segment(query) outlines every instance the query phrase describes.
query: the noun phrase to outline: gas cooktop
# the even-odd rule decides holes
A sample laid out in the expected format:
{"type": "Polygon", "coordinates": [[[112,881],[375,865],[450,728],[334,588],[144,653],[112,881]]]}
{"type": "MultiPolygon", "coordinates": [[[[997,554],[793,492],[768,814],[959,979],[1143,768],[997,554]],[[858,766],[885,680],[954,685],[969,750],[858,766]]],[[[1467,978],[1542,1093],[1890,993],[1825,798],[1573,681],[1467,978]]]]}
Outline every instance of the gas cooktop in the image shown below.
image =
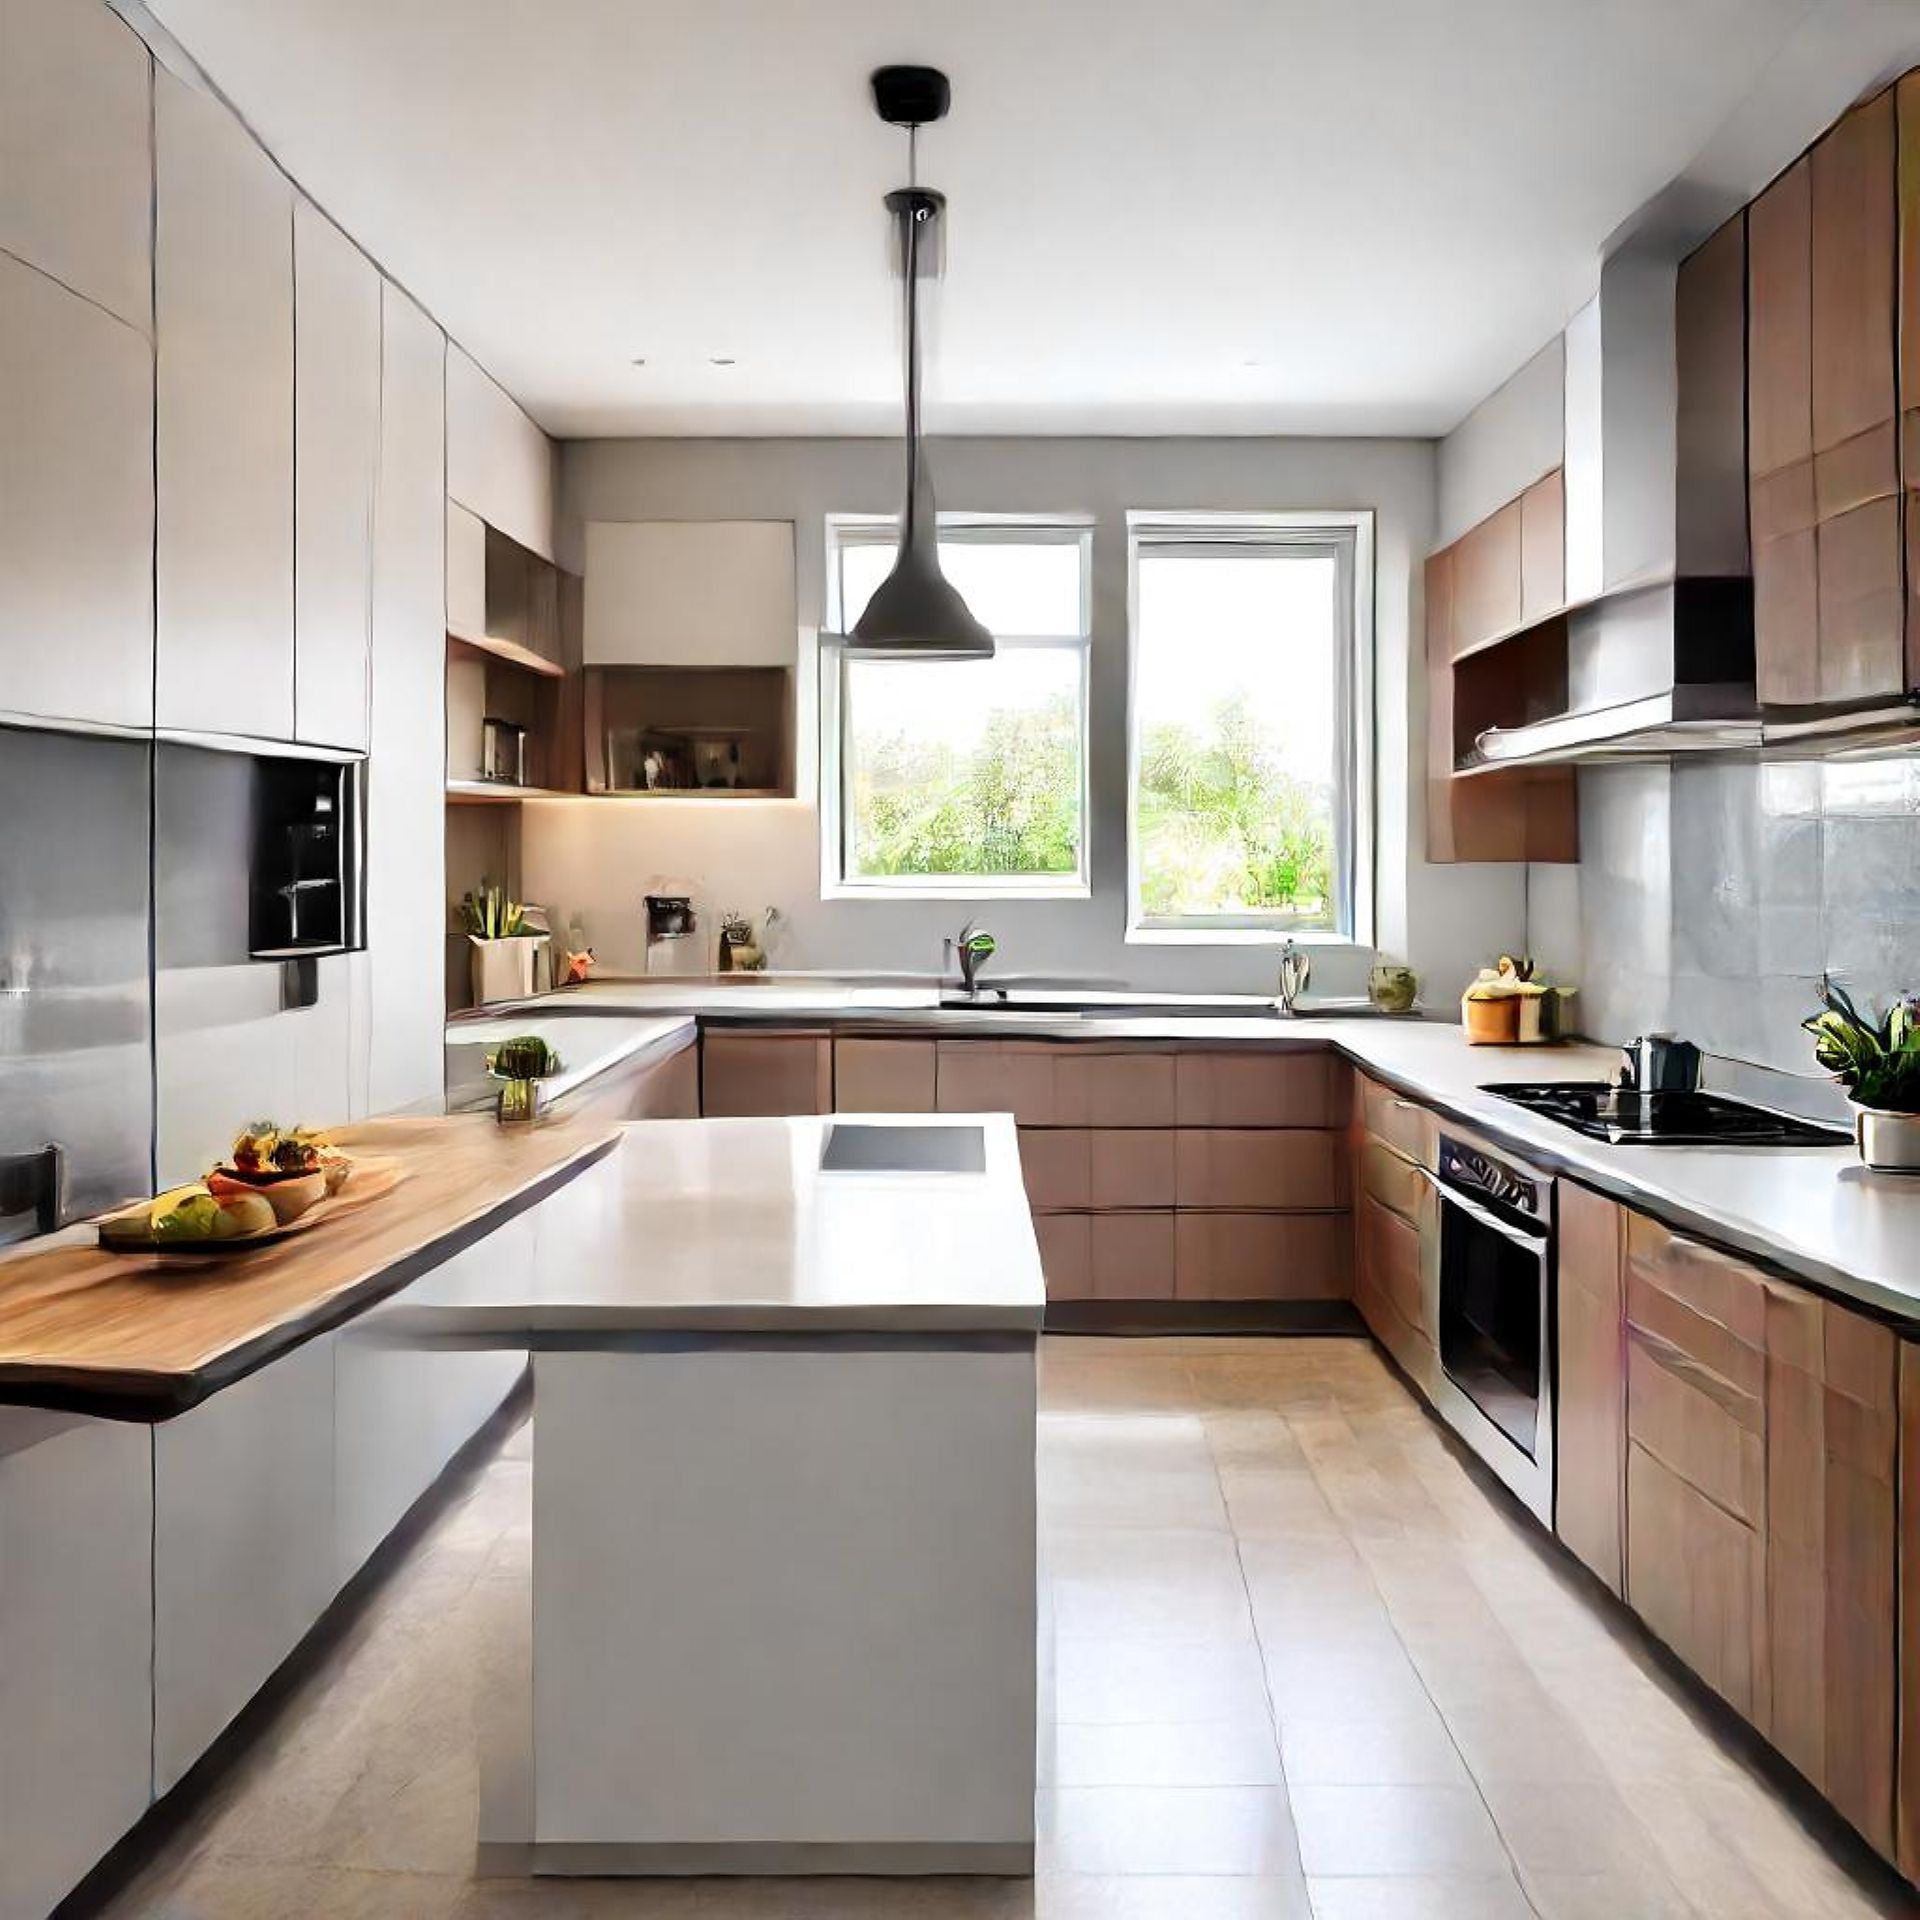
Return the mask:
{"type": "Polygon", "coordinates": [[[1845,1143],[1846,1133],[1698,1090],[1642,1092],[1596,1081],[1539,1084],[1493,1084],[1480,1089],[1553,1119],[1587,1136],[1619,1144],[1778,1146],[1821,1146],[1845,1143]]]}

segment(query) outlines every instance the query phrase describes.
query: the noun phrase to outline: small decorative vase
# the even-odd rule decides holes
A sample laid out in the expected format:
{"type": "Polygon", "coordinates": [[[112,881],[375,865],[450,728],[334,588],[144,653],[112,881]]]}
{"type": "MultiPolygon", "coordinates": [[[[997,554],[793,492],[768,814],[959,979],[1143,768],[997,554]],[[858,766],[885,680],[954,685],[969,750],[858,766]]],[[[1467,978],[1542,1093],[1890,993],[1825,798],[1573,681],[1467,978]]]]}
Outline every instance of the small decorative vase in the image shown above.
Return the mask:
{"type": "Polygon", "coordinates": [[[1870,1170],[1920,1175],[1920,1113],[1884,1111],[1855,1106],[1855,1133],[1860,1159],[1870,1170]]]}
{"type": "Polygon", "coordinates": [[[539,1105],[539,1081],[532,1078],[513,1078],[502,1081],[498,1100],[497,1117],[502,1124],[522,1124],[531,1122],[536,1116],[539,1105]]]}
{"type": "Polygon", "coordinates": [[[1403,1013],[1411,1010],[1415,1003],[1418,985],[1417,976],[1410,967],[1399,963],[1378,963],[1371,967],[1368,977],[1368,997],[1374,1008],[1381,1013],[1403,1013]]]}
{"type": "Polygon", "coordinates": [[[533,991],[536,936],[519,936],[489,940],[470,935],[472,992],[475,1005],[529,997],[533,991]]]}

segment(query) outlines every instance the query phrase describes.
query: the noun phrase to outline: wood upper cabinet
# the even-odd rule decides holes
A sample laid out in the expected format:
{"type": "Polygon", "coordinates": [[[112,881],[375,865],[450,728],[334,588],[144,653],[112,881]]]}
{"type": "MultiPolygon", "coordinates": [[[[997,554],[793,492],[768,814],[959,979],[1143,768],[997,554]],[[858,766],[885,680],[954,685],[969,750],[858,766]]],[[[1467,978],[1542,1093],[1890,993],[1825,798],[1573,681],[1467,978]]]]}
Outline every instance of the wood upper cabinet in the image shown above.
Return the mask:
{"type": "Polygon", "coordinates": [[[1454,546],[1450,651],[1455,658],[1520,625],[1523,615],[1523,518],[1521,500],[1515,499],[1467,531],[1454,546]]]}
{"type": "Polygon", "coordinates": [[[155,74],[157,439],[156,720],[161,727],[292,739],[294,728],[294,389],[292,188],[224,106],[159,70],[155,74]]]}
{"type": "Polygon", "coordinates": [[[1899,335],[1898,403],[1900,408],[1906,589],[1905,624],[1906,681],[1910,687],[1920,686],[1920,69],[1901,79],[1895,96],[1899,142],[1897,183],[1898,197],[1899,335]]]}
{"type": "Polygon", "coordinates": [[[798,648],[794,526],[790,521],[769,521],[587,523],[584,661],[591,665],[793,667],[798,648]]]}
{"type": "Polygon", "coordinates": [[[1554,1529],[1566,1546],[1616,1594],[1622,1593],[1625,1474],[1625,1325],[1622,1307],[1623,1215],[1617,1204],[1563,1179],[1558,1183],[1556,1473],[1554,1529]]]}
{"type": "Polygon", "coordinates": [[[1520,497],[1521,621],[1542,620],[1563,609],[1566,603],[1564,477],[1558,467],[1528,488],[1520,497]]]}
{"type": "Polygon", "coordinates": [[[1905,684],[1902,551],[1894,341],[1897,137],[1894,92],[1890,88],[1845,116],[1811,153],[1812,307],[1812,416],[1818,568],[1820,700],[1843,701],[1902,691],[1905,684]]]}
{"type": "Polygon", "coordinates": [[[1901,154],[1896,91],[1888,88],[1850,112],[1749,208],[1749,454],[1758,688],[1764,702],[1798,705],[1844,702],[1897,693],[1908,684],[1896,328],[1900,264],[1897,244],[1901,154]]]}
{"type": "Polygon", "coordinates": [[[369,729],[372,526],[379,433],[381,290],[379,274],[362,253],[304,199],[294,209],[295,413],[295,735],[301,741],[364,750],[369,729]]]}

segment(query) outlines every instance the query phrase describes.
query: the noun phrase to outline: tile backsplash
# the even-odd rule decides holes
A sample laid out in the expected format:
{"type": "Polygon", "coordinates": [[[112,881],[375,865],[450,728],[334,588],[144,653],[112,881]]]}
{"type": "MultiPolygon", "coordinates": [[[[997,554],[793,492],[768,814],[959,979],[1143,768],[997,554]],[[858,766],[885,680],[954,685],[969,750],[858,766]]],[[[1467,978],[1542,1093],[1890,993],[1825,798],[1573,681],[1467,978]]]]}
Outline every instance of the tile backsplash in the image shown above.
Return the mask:
{"type": "MultiPolygon", "coordinates": [[[[1581,1026],[1597,1038],[1619,1042],[1646,1028],[1668,1026],[1725,1058],[1802,1076],[1815,1073],[1799,1022],[1813,1009],[1820,975],[1828,970],[1864,1002],[1920,988],[1920,754],[1870,760],[1811,762],[1700,761],[1594,768],[1581,773],[1582,853],[1580,868],[1581,1026]]],[[[1558,929],[1539,928],[1535,946],[1553,952],[1558,929]]]]}

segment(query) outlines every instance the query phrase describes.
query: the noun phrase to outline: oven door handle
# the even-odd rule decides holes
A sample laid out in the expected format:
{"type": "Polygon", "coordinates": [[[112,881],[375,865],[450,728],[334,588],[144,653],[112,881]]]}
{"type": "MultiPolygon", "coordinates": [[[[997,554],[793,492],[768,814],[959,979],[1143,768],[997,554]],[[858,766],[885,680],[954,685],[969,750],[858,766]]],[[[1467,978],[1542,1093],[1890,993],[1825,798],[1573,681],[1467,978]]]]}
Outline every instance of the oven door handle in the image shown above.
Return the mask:
{"type": "Polygon", "coordinates": [[[1510,1223],[1459,1189],[1444,1181],[1431,1169],[1422,1165],[1417,1169],[1444,1203],[1457,1207],[1477,1223],[1537,1255],[1544,1258],[1547,1242],[1546,1228],[1535,1233],[1510,1223]]]}

